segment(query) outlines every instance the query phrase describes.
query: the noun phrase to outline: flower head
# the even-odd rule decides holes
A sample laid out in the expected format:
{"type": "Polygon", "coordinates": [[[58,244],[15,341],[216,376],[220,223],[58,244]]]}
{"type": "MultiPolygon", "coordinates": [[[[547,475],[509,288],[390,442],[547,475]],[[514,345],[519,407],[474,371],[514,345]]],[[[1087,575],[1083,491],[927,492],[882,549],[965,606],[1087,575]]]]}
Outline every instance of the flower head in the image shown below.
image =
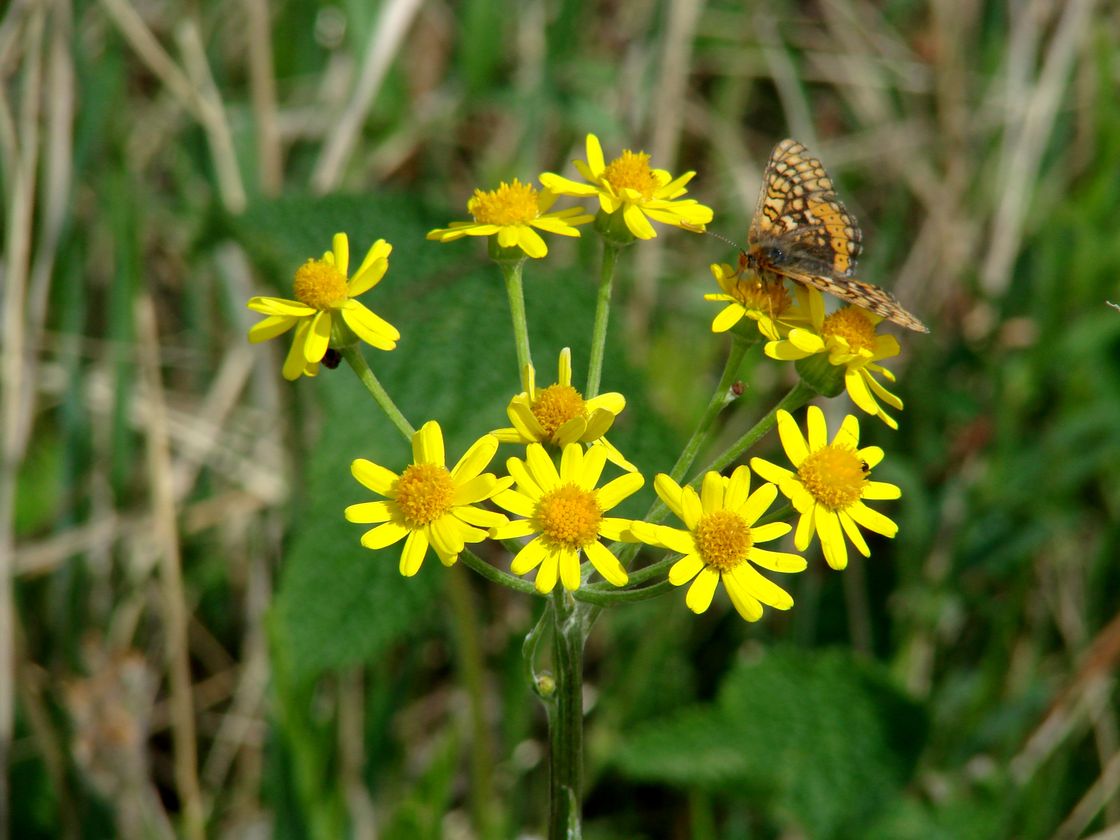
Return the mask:
{"type": "Polygon", "coordinates": [[[602,213],[608,216],[620,211],[630,234],[639,239],[651,239],[657,235],[649,220],[700,231],[713,218],[712,210],[692,199],[679,199],[686,191],[685,186],[696,173],[689,171],[674,179],[667,170],[649,168],[649,154],[627,150],[609,163],[605,162],[601,145],[596,135],[588,134],[586,140],[586,161],[578,160],[573,163],[587,183],[581,183],[549,172],[540,176],[541,184],[558,194],[580,196],[598,196],[602,213]]]}
{"type": "Polygon", "coordinates": [[[882,321],[881,317],[859,307],[845,306],[826,316],[822,294],[814,289],[807,289],[809,321],[805,326],[792,328],[784,340],[771,340],[764,349],[769,357],[781,360],[800,360],[816,354],[826,354],[830,365],[844,368],[844,386],[851,399],[861,410],[878,417],[894,430],[899,425],[880,405],[876,398],[894,409],[902,410],[903,402],[875,379],[878,374],[892,383],[896,380],[894,374],[877,363],[882,360],[900,354],[900,345],[894,336],[876,334],[876,327],[882,321]]]}
{"type": "Polygon", "coordinates": [[[900,498],[900,489],[893,484],[871,480],[871,471],[884,457],[883,449],[875,446],[859,448],[859,423],[854,415],[846,415],[831,443],[827,439],[827,427],[823,412],[815,405],[807,410],[807,438],[803,436],[792,416],[784,410],[777,411],[777,423],[781,442],[794,470],[785,469],[759,458],[752,458],[751,465],[757,474],[775,483],[800,514],[795,536],[795,545],[801,552],[807,548],[814,534],[818,534],[827,563],[834,569],[844,569],[848,563],[845,535],[863,556],[869,556],[870,552],[859,526],[893,539],[898,527],[891,519],[867,506],[864,500],[886,500],[900,498]]]}
{"type": "Polygon", "coordinates": [[[534,584],[539,592],[548,593],[554,588],[558,578],[567,590],[578,589],[581,582],[580,559],[584,553],[597,571],[612,584],[622,587],[629,578],[617,557],[599,541],[601,536],[614,541],[626,538],[632,521],[603,515],[643,486],[644,478],[636,472],[626,473],[600,488],[596,488],[606,461],[606,449],[594,447],[585,452],[578,443],[570,443],[563,448],[559,471],[539,442],[527,446],[525,459],[509,458],[507,467],[518,486],[495,495],[494,502],[507,511],[523,517],[495,530],[494,536],[499,539],[537,535],[514,556],[511,571],[520,576],[539,567],[534,584]]]}
{"type": "Polygon", "coordinates": [[[580,235],[575,225],[585,224],[594,218],[578,206],[554,212],[547,212],[556,199],[555,194],[547,190],[539,191],[530,184],[523,184],[515,178],[511,183],[501,182],[497,189],[490,191],[476,189],[467,206],[474,222],[452,222],[447,229],[434,229],[427,234],[427,239],[448,242],[467,236],[497,236],[498,245],[503,248],[520,248],[528,257],[541,258],[547,254],[547,246],[535,229],[564,236],[576,237],[580,235]]]}
{"type": "Polygon", "coordinates": [[[557,382],[542,389],[536,386],[534,368],[529,364],[522,373],[524,391],[512,398],[507,408],[507,414],[513,426],[491,432],[503,443],[529,444],[535,442],[561,448],[572,442],[583,442],[604,448],[610,461],[632,473],[637,470],[604,436],[626,405],[623,395],[616,392],[605,393],[588,400],[572,384],[571,348],[563,348],[559,357],[557,382]]]}
{"type": "Polygon", "coordinates": [[[320,260],[310,259],[296,271],[294,282],[295,300],[258,296],[248,300],[247,308],[268,316],[249,330],[249,342],[257,343],[280,335],[295,327],[295,338],[281,370],[285,379],[294,380],[302,375],[314,376],[329,347],[347,347],[355,341],[354,336],[381,350],[393,350],[400,335],[397,329],[355,299],[379,283],[386,272],[392,246],[380,239],[372,245],[354,276],[348,280],[349,255],[348,236],[338,232],[333,238],[332,251],[326,252],[320,260]]]}
{"type": "Polygon", "coordinates": [[[705,300],[724,302],[728,304],[714,317],[711,328],[713,333],[725,332],[733,328],[745,317],[755,321],[759,333],[769,340],[778,340],[794,326],[808,323],[806,291],[799,284],[795,289],[797,299],[792,298],[784,283],[779,281],[766,281],[725,264],[711,264],[710,269],[723,292],[705,294],[705,300]]]}
{"type": "Polygon", "coordinates": [[[400,573],[408,578],[418,572],[430,544],[445,567],[454,564],[466,544],[479,542],[489,537],[489,530],[508,523],[507,516],[474,506],[510,487],[514,479],[483,472],[497,451],[499,441],[491,435],[485,435],[474,443],[451,470],[446,469],[443,436],[439,424],[434,420],[426,423],[412,438],[413,462],[399,475],[366,459],[356,459],[351,466],[352,475],[365,487],[382,496],[385,500],[354,504],[345,509],[345,517],[350,522],[378,525],[362,534],[361,545],[372,550],[384,548],[406,538],[400,561],[400,573]]]}
{"type": "Polygon", "coordinates": [[[654,481],[655,490],[662,500],[685,524],[685,530],[642,522],[633,523],[631,533],[641,541],[666,548],[685,555],[670,568],[669,581],[677,586],[693,581],[686,596],[686,604],[695,614],[706,611],[721,580],[737,612],[747,621],[757,621],[763,615],[763,604],[782,610],[792,607],[793,600],[785,590],[758,572],[756,566],[775,572],[793,573],[804,570],[807,562],[798,555],[759,548],[757,544],[783,537],[792,527],[786,523],[755,524],[777,497],[777,488],[768,482],[750,494],[750,470],[742,464],[727,478],[712,470],[705,475],[699,495],[691,486],[682,487],[666,474],[659,474],[654,481]]]}

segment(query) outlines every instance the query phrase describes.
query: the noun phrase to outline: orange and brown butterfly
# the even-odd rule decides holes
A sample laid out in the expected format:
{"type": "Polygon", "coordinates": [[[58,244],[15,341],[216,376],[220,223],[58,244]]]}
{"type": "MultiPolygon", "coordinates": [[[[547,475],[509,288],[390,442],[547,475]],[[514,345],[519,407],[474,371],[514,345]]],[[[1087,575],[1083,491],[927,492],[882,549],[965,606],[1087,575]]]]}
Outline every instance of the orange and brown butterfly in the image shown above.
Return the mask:
{"type": "Polygon", "coordinates": [[[817,289],[916,332],[928,332],[928,328],[883,289],[853,278],[856,260],[861,250],[862,234],[855,219],[838,199],[831,180],[820,161],[809,153],[804,145],[792,139],[785,139],[776,145],[767,164],[757,205],[748,233],[748,246],[741,259],[742,266],[753,271],[765,282],[786,278],[817,289]]]}

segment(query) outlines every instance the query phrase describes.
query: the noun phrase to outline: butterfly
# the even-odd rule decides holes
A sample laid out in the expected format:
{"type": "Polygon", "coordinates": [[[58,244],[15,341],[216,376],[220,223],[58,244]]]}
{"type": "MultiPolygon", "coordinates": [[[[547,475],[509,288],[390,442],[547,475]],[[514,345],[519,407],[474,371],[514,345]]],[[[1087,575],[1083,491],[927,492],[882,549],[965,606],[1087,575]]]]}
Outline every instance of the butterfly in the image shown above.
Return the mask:
{"type": "Polygon", "coordinates": [[[815,288],[916,332],[929,333],[926,326],[883,289],[854,278],[856,260],[861,250],[862,234],[855,219],[841,203],[821,162],[810,154],[804,145],[792,139],[784,139],[776,145],[767,164],[757,205],[748,233],[748,246],[740,260],[743,266],[755,272],[764,282],[782,277],[815,288]]]}

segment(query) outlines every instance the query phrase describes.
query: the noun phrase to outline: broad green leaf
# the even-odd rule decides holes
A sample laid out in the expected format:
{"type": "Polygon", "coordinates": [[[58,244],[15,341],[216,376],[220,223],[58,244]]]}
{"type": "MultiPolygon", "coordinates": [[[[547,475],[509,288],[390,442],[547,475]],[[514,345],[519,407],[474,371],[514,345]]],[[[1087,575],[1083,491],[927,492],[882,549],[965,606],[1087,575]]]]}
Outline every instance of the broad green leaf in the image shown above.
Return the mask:
{"type": "Polygon", "coordinates": [[[625,741],[617,763],[633,779],[721,789],[736,788],[778,824],[799,829],[813,837],[845,837],[891,802],[909,778],[924,740],[926,724],[922,710],[891,685],[878,669],[841,651],[818,653],[787,649],[770,652],[760,660],[739,665],[726,676],[716,703],[688,708],[661,721],[644,724],[625,741]]]}

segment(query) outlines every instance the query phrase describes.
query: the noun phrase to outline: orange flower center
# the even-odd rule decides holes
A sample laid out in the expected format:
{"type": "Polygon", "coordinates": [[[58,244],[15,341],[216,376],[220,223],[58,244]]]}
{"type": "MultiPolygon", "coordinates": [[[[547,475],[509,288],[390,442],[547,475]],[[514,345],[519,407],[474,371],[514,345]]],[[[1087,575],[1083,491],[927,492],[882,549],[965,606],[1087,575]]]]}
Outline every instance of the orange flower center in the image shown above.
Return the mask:
{"type": "Polygon", "coordinates": [[[597,539],[603,516],[595,492],[582,489],[573,484],[567,484],[545,493],[537,503],[534,520],[541,534],[549,541],[571,549],[577,549],[597,539]]]}
{"type": "Polygon", "coordinates": [[[651,200],[658,185],[649,165],[650,156],[646,153],[624,150],[622,155],[610,162],[603,171],[602,178],[618,191],[627,188],[637,191],[645,201],[651,200]]]}
{"type": "Polygon", "coordinates": [[[449,512],[453,505],[456,490],[454,482],[448,470],[443,465],[425,464],[411,464],[405,470],[395,484],[395,501],[403,516],[407,527],[415,529],[431,523],[449,512]]]}
{"type": "Polygon", "coordinates": [[[468,202],[468,210],[478,223],[505,226],[528,223],[536,219],[540,215],[538,192],[533,186],[521,183],[515,178],[510,185],[502,181],[496,190],[485,192],[476,188],[474,195],[468,202]]]}
{"type": "Polygon", "coordinates": [[[822,325],[821,334],[826,340],[834,338],[843,338],[854,352],[867,351],[873,353],[876,339],[875,326],[870,317],[864,310],[854,306],[846,306],[827,316],[822,325]]]}
{"type": "Polygon", "coordinates": [[[570,385],[553,384],[540,391],[530,409],[544,430],[549,440],[565,423],[574,418],[587,418],[586,405],[581,393],[570,385]]]}
{"type": "Polygon", "coordinates": [[[334,264],[323,260],[310,259],[296,271],[294,282],[294,293],[297,300],[317,310],[326,310],[335,309],[342,305],[348,298],[347,280],[334,264]]]}
{"type": "Polygon", "coordinates": [[[869,474],[864,461],[852,449],[830,444],[810,454],[797,470],[797,476],[816,501],[833,511],[843,510],[860,500],[869,474]]]}
{"type": "Polygon", "coordinates": [[[783,283],[779,282],[767,282],[757,279],[740,279],[735,285],[732,295],[742,304],[745,309],[758,311],[767,315],[773,319],[781,315],[791,306],[792,301],[788,292],[783,283]]]}
{"type": "Polygon", "coordinates": [[[741,516],[729,510],[717,510],[703,515],[695,528],[693,535],[701,557],[705,564],[721,572],[728,572],[746,560],[753,544],[750,528],[741,516]]]}

